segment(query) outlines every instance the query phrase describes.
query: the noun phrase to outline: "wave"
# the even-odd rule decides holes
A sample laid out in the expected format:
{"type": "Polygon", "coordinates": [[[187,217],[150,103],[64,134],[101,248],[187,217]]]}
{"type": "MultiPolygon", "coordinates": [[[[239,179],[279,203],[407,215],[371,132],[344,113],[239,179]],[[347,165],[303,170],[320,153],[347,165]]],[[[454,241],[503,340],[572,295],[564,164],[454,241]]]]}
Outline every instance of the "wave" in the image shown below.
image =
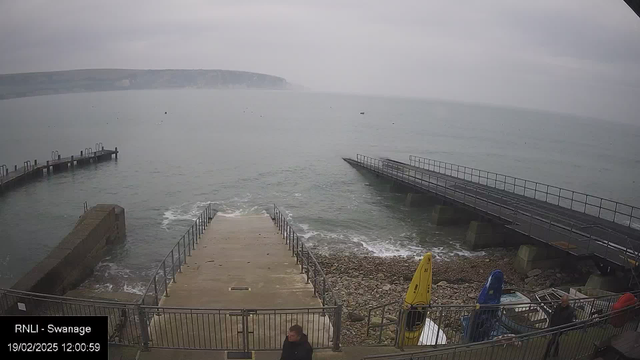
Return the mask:
{"type": "Polygon", "coordinates": [[[253,206],[253,207],[246,209],[232,210],[224,211],[220,211],[215,215],[217,216],[230,217],[238,217],[246,215],[251,215],[265,213],[266,215],[266,213],[265,209],[260,212],[256,211],[261,207],[257,206],[253,206]]]}
{"type": "Polygon", "coordinates": [[[125,283],[123,287],[123,291],[126,292],[135,294],[139,295],[143,295],[146,289],[144,284],[140,283],[136,283],[132,285],[125,283]]]}
{"type": "Polygon", "coordinates": [[[161,227],[166,230],[169,230],[169,225],[176,221],[183,221],[187,220],[191,221],[195,221],[206,206],[214,202],[197,202],[195,203],[184,203],[180,205],[170,207],[167,211],[164,212],[161,227]]]}
{"type": "Polygon", "coordinates": [[[326,252],[335,252],[335,247],[342,245],[357,244],[361,250],[365,250],[368,254],[381,257],[404,256],[414,257],[417,259],[421,259],[425,252],[431,252],[435,258],[445,260],[451,259],[454,256],[464,256],[468,257],[485,255],[485,251],[471,251],[464,249],[461,243],[452,241],[442,246],[433,247],[428,245],[423,245],[418,242],[418,238],[415,232],[405,232],[395,236],[391,236],[387,239],[381,239],[368,237],[355,231],[343,232],[332,232],[315,230],[308,224],[301,223],[296,226],[300,228],[299,236],[312,245],[319,247],[319,251],[326,252]]]}
{"type": "Polygon", "coordinates": [[[302,229],[299,235],[306,241],[314,245],[324,247],[328,247],[329,244],[323,244],[324,240],[330,239],[332,242],[331,246],[336,245],[335,242],[341,242],[345,245],[350,244],[356,244],[363,250],[374,256],[386,257],[397,256],[416,256],[421,255],[424,250],[419,244],[406,244],[407,237],[403,234],[399,235],[404,238],[402,244],[392,238],[387,240],[377,239],[372,239],[366,236],[353,231],[343,232],[333,232],[313,230],[309,224],[298,224],[297,226],[302,229]]]}
{"type": "Polygon", "coordinates": [[[100,262],[96,267],[96,272],[104,275],[105,276],[114,276],[127,278],[133,276],[130,270],[123,267],[117,264],[108,262],[100,262]]]}

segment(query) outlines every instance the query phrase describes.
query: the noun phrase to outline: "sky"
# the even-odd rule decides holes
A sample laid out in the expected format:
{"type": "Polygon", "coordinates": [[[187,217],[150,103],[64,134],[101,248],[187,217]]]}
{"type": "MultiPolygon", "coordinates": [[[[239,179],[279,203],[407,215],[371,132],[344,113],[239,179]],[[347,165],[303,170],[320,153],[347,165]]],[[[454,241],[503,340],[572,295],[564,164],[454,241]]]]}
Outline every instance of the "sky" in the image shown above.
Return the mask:
{"type": "Polygon", "coordinates": [[[179,1],[121,0],[100,1],[84,0],[0,0],[0,73],[64,70],[80,68],[193,69],[227,69],[251,71],[276,75],[316,91],[435,98],[555,111],[640,125],[640,18],[621,0],[547,0],[525,1],[503,0],[398,0],[319,1],[281,0],[183,0],[179,1]]]}

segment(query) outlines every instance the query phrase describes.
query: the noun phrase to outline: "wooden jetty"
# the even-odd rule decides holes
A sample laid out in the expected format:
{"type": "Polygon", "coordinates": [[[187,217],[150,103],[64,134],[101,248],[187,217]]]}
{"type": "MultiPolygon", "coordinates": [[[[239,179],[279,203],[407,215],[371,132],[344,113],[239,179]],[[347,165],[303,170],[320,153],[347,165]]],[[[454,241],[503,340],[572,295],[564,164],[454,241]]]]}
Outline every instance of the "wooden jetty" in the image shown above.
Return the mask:
{"type": "Polygon", "coordinates": [[[90,148],[86,148],[77,155],[72,155],[67,157],[63,157],[56,151],[52,151],[51,156],[51,160],[48,160],[44,163],[39,163],[37,159],[32,162],[30,160],[24,161],[23,166],[14,165],[13,170],[5,165],[0,165],[0,194],[17,185],[24,183],[29,180],[40,177],[45,173],[49,174],[53,172],[62,171],[66,170],[71,167],[80,166],[101,161],[118,157],[118,149],[116,146],[114,150],[105,149],[100,142],[96,147],[97,151],[90,148]]]}

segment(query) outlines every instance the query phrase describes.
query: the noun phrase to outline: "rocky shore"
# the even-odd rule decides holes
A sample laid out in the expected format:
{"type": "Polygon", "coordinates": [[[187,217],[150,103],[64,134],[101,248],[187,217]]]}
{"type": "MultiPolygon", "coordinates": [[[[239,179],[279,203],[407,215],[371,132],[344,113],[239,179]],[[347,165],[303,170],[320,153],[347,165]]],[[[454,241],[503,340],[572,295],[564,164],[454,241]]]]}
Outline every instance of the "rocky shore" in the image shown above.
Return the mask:
{"type": "MultiPolygon", "coordinates": [[[[317,254],[317,258],[337,296],[344,304],[342,323],[343,336],[341,341],[343,345],[359,345],[376,343],[377,335],[366,336],[366,318],[369,308],[387,303],[400,303],[403,299],[419,261],[411,257],[381,257],[344,254],[335,255],[317,254]]],[[[494,249],[484,255],[467,257],[457,256],[446,260],[434,259],[433,272],[432,304],[474,304],[481,288],[492,270],[499,269],[505,274],[505,287],[514,288],[528,296],[532,296],[534,292],[545,288],[575,285],[584,285],[588,277],[595,269],[588,263],[568,263],[563,267],[543,271],[535,269],[525,275],[517,273],[514,267],[515,250],[507,249],[494,249]]],[[[383,330],[383,343],[392,343],[394,327],[393,325],[383,330]]],[[[385,315],[385,322],[394,320],[394,314],[399,308],[392,305],[385,315]]],[[[374,321],[379,322],[379,314],[374,321]]]]}

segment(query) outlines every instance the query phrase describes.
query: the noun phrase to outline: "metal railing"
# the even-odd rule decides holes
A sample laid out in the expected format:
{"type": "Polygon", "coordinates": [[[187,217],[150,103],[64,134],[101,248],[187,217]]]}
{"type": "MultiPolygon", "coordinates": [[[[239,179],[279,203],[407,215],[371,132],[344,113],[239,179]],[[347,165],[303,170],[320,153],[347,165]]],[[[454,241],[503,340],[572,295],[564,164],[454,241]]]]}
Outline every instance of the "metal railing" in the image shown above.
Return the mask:
{"type": "Polygon", "coordinates": [[[429,172],[425,173],[391,161],[377,159],[358,154],[355,162],[372,171],[391,178],[409,187],[423,191],[432,192],[449,200],[499,219],[509,224],[509,228],[536,239],[553,245],[576,255],[596,255],[611,262],[629,268],[636,264],[640,254],[627,244],[633,244],[628,237],[618,234],[609,234],[607,239],[596,237],[592,233],[584,231],[579,223],[565,219],[561,219],[552,214],[542,213],[536,209],[495,191],[491,191],[486,187],[479,188],[475,185],[442,176],[433,175],[429,172]]]}
{"type": "Polygon", "coordinates": [[[630,227],[634,224],[640,227],[640,208],[612,200],[539,182],[493,172],[417,156],[409,155],[409,165],[480,184],[538,200],[590,215],[630,227]]]}
{"type": "Polygon", "coordinates": [[[306,275],[306,282],[313,284],[314,296],[318,297],[324,307],[331,306],[336,307],[336,311],[328,314],[331,320],[334,325],[333,332],[334,337],[333,342],[334,350],[338,350],[340,345],[341,322],[342,312],[342,305],[340,301],[337,297],[324,272],[313,254],[290,225],[287,219],[287,215],[283,214],[274,203],[272,219],[280,232],[292,256],[296,258],[296,264],[300,264],[300,273],[306,275]]]}
{"type": "Polygon", "coordinates": [[[340,321],[339,307],[294,308],[270,309],[221,309],[199,308],[158,307],[140,306],[148,319],[148,346],[158,348],[202,349],[247,351],[256,350],[279,350],[290,326],[297,324],[302,326],[312,346],[317,349],[326,348],[339,349],[339,336],[336,336],[336,321],[340,321]]]}
{"type": "MultiPolygon", "coordinates": [[[[502,335],[506,332],[515,333],[525,333],[547,328],[549,315],[560,301],[546,301],[544,302],[508,303],[493,305],[427,305],[415,306],[409,309],[404,307],[398,302],[392,302],[376,306],[370,308],[367,315],[367,337],[374,336],[374,343],[390,345],[394,345],[399,348],[404,348],[404,337],[398,329],[404,329],[407,321],[420,320],[420,323],[427,322],[434,331],[426,339],[426,345],[445,346],[488,340],[502,335]],[[394,335],[393,339],[383,339],[382,335],[385,328],[394,335]],[[496,327],[490,328],[485,327],[489,318],[495,320],[496,327]]],[[[613,294],[595,297],[570,299],[570,305],[574,307],[578,319],[583,320],[610,312],[614,304],[622,294],[613,294]]],[[[640,291],[634,291],[633,296],[640,296],[640,291]]]]}
{"type": "Polygon", "coordinates": [[[140,346],[145,349],[154,348],[202,349],[219,350],[281,350],[283,340],[290,326],[296,324],[303,326],[310,342],[314,348],[326,348],[339,349],[339,336],[334,332],[340,328],[335,322],[340,320],[339,307],[335,306],[308,308],[238,309],[223,309],[147,306],[135,303],[81,299],[33,293],[9,289],[0,289],[0,315],[108,316],[108,325],[109,343],[140,346]]]}
{"type": "Polygon", "coordinates": [[[565,325],[520,335],[506,335],[492,340],[469,344],[396,354],[367,356],[363,359],[410,360],[428,360],[435,359],[442,360],[465,359],[542,359],[550,344],[547,340],[550,335],[552,339],[559,339],[559,352],[560,358],[570,360],[586,358],[598,351],[602,342],[619,333],[636,331],[639,323],[640,303],[636,305],[565,325]]]}
{"type": "MultiPolygon", "coordinates": [[[[134,303],[126,303],[72,298],[5,289],[0,289],[0,315],[64,315],[109,316],[109,343],[137,345],[144,349],[155,348],[203,349],[248,351],[257,350],[279,350],[290,326],[296,324],[303,326],[310,342],[314,348],[340,349],[341,314],[342,308],[327,283],[324,274],[313,256],[300,241],[296,248],[300,251],[292,255],[299,257],[302,270],[307,272],[307,280],[314,284],[314,294],[323,301],[323,305],[333,302],[333,306],[298,308],[224,309],[172,307],[160,306],[160,297],[169,296],[169,283],[176,280],[176,275],[196,247],[205,229],[217,212],[209,204],[163,260],[154,273],[141,300],[134,303]],[[323,286],[318,285],[323,278],[323,286]]],[[[288,228],[286,236],[293,236],[292,229],[288,228]]],[[[293,241],[287,242],[292,249],[293,241]]]]}
{"type": "Polygon", "coordinates": [[[161,262],[152,276],[140,301],[141,305],[159,305],[162,297],[169,297],[169,284],[176,282],[176,274],[182,272],[182,265],[188,263],[188,258],[195,249],[201,237],[208,225],[215,216],[218,211],[213,209],[210,202],[187,231],[182,236],[161,262]]]}
{"type": "Polygon", "coordinates": [[[290,225],[285,214],[284,215],[275,204],[273,208],[274,215],[272,218],[278,229],[281,233],[286,245],[288,245],[288,250],[291,251],[292,257],[296,257],[296,264],[300,264],[301,273],[306,275],[307,283],[312,283],[314,290],[314,296],[317,296],[321,301],[323,306],[336,306],[340,305],[340,301],[338,300],[321,267],[313,254],[290,225]]]}
{"type": "Polygon", "coordinates": [[[108,331],[110,343],[129,345],[141,345],[141,319],[138,304],[73,298],[51,295],[39,294],[9,289],[0,289],[0,315],[39,315],[62,316],[108,316],[108,331]]]}

